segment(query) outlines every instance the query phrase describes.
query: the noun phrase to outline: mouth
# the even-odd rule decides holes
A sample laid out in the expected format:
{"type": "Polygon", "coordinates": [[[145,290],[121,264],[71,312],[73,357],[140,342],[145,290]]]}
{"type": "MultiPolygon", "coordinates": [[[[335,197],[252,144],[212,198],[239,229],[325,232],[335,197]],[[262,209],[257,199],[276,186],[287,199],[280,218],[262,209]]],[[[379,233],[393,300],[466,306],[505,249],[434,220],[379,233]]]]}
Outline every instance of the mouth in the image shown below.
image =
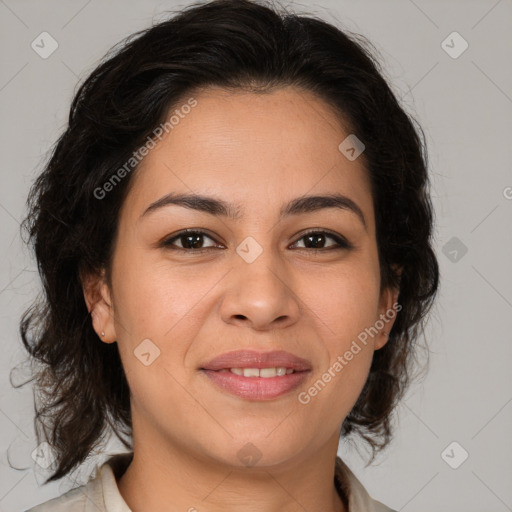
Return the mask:
{"type": "Polygon", "coordinates": [[[275,399],[289,393],[304,382],[311,370],[311,364],[307,360],[284,351],[262,352],[244,350],[223,354],[206,363],[200,370],[215,386],[220,391],[248,400],[262,401],[275,399]]]}
{"type": "Polygon", "coordinates": [[[224,372],[229,371],[237,375],[249,378],[259,377],[264,378],[270,378],[278,376],[281,377],[296,372],[293,368],[279,367],[270,367],[268,368],[238,368],[222,369],[217,371],[224,372]]]}

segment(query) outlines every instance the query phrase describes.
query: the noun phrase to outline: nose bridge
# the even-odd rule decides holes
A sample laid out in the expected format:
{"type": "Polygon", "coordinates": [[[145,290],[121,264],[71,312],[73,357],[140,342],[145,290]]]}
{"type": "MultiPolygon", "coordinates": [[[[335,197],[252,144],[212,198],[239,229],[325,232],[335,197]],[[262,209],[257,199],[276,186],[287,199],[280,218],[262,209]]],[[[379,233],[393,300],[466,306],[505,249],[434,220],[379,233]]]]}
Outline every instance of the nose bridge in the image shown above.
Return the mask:
{"type": "MultiPolygon", "coordinates": [[[[254,292],[265,294],[270,293],[275,297],[282,292],[285,270],[278,253],[272,246],[269,240],[264,247],[254,237],[250,236],[239,244],[236,250],[239,259],[235,265],[236,266],[242,280],[242,287],[244,283],[254,292]]],[[[272,238],[267,236],[266,241],[272,238]]]]}
{"type": "Polygon", "coordinates": [[[278,278],[280,273],[284,274],[285,271],[279,259],[279,255],[270,244],[265,247],[262,246],[251,237],[242,243],[237,247],[237,253],[240,259],[236,265],[247,281],[252,283],[253,288],[260,284],[265,287],[271,286],[276,288],[282,286],[282,281],[278,278]]]}
{"type": "Polygon", "coordinates": [[[279,253],[270,246],[270,242],[265,246],[261,245],[254,237],[247,237],[238,246],[233,270],[230,274],[229,286],[223,301],[222,314],[225,321],[231,322],[236,319],[250,322],[252,326],[258,328],[275,327],[275,321],[283,325],[297,320],[299,313],[299,308],[290,278],[285,266],[281,260],[279,253]]]}

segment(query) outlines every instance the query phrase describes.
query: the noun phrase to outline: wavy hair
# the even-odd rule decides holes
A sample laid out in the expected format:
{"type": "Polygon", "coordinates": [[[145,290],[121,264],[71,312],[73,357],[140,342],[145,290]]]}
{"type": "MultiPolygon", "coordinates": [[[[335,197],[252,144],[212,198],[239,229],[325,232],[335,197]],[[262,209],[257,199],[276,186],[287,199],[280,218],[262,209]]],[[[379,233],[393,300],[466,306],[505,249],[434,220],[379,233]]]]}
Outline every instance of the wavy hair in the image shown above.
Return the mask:
{"type": "Polygon", "coordinates": [[[342,436],[358,432],[376,454],[392,439],[392,412],[408,386],[416,347],[438,288],[439,268],[432,246],[433,211],[430,199],[425,138],[421,127],[404,111],[384,78],[373,46],[362,36],[346,32],[313,16],[299,15],[252,0],[217,0],[189,6],[151,27],[131,35],[112,48],[75,92],[66,126],[31,189],[27,201],[28,212],[22,225],[27,244],[33,247],[44,291],[20,319],[21,342],[38,369],[31,374],[37,394],[34,421],[38,442],[47,441],[55,452],[55,470],[45,483],[61,478],[75,469],[99,446],[109,427],[128,449],[133,447],[129,389],[116,345],[99,342],[83,297],[82,277],[110,270],[120,209],[132,181],[133,171],[113,187],[106,199],[100,201],[95,192],[115,174],[164,120],[170,109],[192,93],[210,85],[262,94],[287,85],[309,91],[325,102],[366,146],[362,157],[370,178],[375,214],[382,287],[398,287],[400,309],[386,345],[375,353],[368,378],[359,399],[341,427],[342,436]]]}

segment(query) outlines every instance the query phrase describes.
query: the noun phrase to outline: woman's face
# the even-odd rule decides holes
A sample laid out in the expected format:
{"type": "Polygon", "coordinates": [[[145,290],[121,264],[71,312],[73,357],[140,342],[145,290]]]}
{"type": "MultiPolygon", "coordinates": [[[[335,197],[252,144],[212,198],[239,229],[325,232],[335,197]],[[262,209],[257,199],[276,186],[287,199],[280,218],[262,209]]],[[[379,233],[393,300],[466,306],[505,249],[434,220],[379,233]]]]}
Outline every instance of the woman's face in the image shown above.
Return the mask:
{"type": "Polygon", "coordinates": [[[356,401],[366,380],[374,351],[384,345],[393,320],[382,320],[392,309],[397,294],[387,290],[381,293],[374,213],[368,177],[361,158],[349,159],[338,147],[348,135],[330,108],[311,94],[288,88],[271,93],[257,94],[210,89],[194,96],[198,104],[186,112],[142,161],[121,211],[112,267],[112,288],[100,287],[103,298],[92,307],[96,332],[105,331],[104,342],[117,341],[130,388],[135,443],[157,453],[184,451],[196,457],[239,466],[258,460],[258,466],[272,466],[314,455],[324,445],[337,446],[340,426],[356,401]],[[198,200],[175,205],[164,198],[198,195],[229,206],[227,210],[198,200]],[[337,206],[320,199],[303,201],[310,196],[344,196],[337,206]],[[230,359],[219,356],[236,351],[251,351],[230,359]],[[195,233],[178,236],[187,228],[195,233]],[[273,351],[286,352],[280,359],[273,351]]]}

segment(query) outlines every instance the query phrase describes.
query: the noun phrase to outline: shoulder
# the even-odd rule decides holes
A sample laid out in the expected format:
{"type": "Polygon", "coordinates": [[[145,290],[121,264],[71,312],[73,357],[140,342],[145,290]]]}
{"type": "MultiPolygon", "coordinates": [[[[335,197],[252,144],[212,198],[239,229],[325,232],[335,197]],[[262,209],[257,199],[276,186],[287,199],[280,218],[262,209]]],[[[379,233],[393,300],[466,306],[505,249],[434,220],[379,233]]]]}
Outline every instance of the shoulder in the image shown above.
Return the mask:
{"type": "Polygon", "coordinates": [[[85,512],[85,508],[87,499],[87,495],[90,495],[92,490],[91,485],[94,481],[90,481],[87,485],[84,485],[69,491],[60,497],[54,498],[44,503],[38,505],[24,512],[85,512]]]}
{"type": "Polygon", "coordinates": [[[336,461],[335,478],[337,484],[348,498],[348,512],[397,512],[371,497],[362,484],[344,462],[337,456],[336,461]]]}
{"type": "Polygon", "coordinates": [[[61,496],[38,505],[24,512],[110,512],[114,510],[125,512],[129,512],[129,509],[120,495],[117,487],[116,478],[124,471],[131,460],[132,454],[126,454],[116,454],[100,466],[96,466],[95,476],[91,477],[88,483],[79,487],[70,490],[61,496]]]}

